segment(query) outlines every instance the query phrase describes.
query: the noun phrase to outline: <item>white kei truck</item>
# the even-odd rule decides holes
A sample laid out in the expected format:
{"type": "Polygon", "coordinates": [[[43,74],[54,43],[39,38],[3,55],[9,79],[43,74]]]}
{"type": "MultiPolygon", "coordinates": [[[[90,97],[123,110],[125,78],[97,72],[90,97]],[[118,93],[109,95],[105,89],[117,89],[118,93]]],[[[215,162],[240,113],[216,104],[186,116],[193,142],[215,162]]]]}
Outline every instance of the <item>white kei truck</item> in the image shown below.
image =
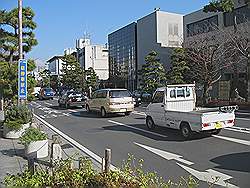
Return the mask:
{"type": "Polygon", "coordinates": [[[146,124],[149,130],[155,129],[156,125],[161,126],[165,126],[171,128],[180,130],[182,136],[186,139],[190,138],[194,132],[205,132],[213,134],[218,134],[223,128],[228,127],[232,127],[235,123],[235,115],[234,111],[239,108],[236,106],[227,106],[216,108],[196,108],[196,101],[195,84],[181,84],[179,85],[168,85],[165,87],[159,88],[154,92],[151,103],[147,106],[146,111],[146,124]]]}

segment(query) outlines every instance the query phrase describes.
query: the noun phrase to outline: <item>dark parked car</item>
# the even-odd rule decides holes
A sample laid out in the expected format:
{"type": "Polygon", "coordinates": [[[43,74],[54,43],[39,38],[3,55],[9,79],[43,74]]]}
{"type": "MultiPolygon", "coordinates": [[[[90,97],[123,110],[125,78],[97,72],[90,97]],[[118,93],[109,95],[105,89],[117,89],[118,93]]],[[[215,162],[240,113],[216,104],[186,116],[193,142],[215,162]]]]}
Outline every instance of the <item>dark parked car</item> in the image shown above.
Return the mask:
{"type": "Polygon", "coordinates": [[[134,103],[134,106],[137,107],[140,105],[141,105],[142,102],[141,97],[141,93],[137,91],[134,91],[132,94],[133,99],[134,103]]]}
{"type": "Polygon", "coordinates": [[[66,108],[76,106],[80,106],[85,107],[85,102],[86,104],[87,97],[80,92],[78,91],[67,91],[65,92],[60,96],[58,101],[59,107],[65,106],[64,107],[66,108]]]}
{"type": "Polygon", "coordinates": [[[42,99],[40,100],[45,99],[52,99],[53,101],[54,93],[54,92],[52,88],[42,88],[40,91],[39,95],[39,99],[42,99]]]}

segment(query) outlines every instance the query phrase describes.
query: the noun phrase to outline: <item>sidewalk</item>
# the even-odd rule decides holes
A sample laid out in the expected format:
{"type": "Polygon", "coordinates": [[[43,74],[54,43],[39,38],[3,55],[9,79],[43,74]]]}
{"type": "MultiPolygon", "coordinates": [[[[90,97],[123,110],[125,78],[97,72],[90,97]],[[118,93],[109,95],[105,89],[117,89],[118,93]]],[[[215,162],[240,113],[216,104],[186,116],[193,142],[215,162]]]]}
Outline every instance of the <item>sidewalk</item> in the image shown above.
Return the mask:
{"type": "MultiPolygon", "coordinates": [[[[27,167],[28,163],[28,162],[24,154],[24,147],[20,142],[17,138],[17,140],[11,139],[6,139],[2,137],[2,130],[0,130],[0,183],[0,187],[4,187],[3,181],[5,176],[8,174],[6,173],[15,174],[20,173],[27,167]]],[[[60,140],[60,144],[62,149],[62,158],[65,159],[69,158],[73,159],[74,163],[74,166],[77,167],[79,163],[78,162],[78,157],[81,156],[87,156],[86,154],[74,146],[66,140],[60,136],[59,135],[60,140]]],[[[51,149],[52,137],[55,133],[53,131],[37,120],[36,125],[42,130],[48,134],[49,142],[49,156],[45,158],[36,160],[35,165],[39,168],[43,168],[50,164],[49,162],[50,160],[50,153],[51,149]]],[[[93,165],[93,166],[96,170],[100,170],[102,165],[92,159],[93,165]]]]}
{"type": "Polygon", "coordinates": [[[26,165],[27,164],[27,160],[23,158],[23,145],[22,145],[17,142],[19,142],[18,140],[6,139],[2,138],[2,132],[1,130],[0,141],[0,183],[0,187],[4,187],[2,183],[7,173],[14,174],[22,172],[24,165],[26,165]]]}

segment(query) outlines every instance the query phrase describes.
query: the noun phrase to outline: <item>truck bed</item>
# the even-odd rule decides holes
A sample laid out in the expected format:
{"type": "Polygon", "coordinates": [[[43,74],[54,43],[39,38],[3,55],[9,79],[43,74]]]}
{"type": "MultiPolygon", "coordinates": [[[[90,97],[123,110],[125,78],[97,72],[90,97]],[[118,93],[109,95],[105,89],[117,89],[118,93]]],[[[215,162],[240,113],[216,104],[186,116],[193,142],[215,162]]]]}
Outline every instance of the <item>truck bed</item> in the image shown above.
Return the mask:
{"type": "Polygon", "coordinates": [[[234,112],[223,112],[219,111],[219,108],[197,108],[197,110],[187,112],[168,110],[166,110],[166,114],[169,118],[179,122],[184,121],[189,122],[193,131],[199,131],[206,130],[215,129],[216,124],[220,123],[222,127],[226,127],[226,123],[222,123],[230,120],[234,120],[235,118],[234,112]],[[207,122],[211,125],[205,128],[201,126],[203,125],[201,124],[206,124],[207,122]]]}

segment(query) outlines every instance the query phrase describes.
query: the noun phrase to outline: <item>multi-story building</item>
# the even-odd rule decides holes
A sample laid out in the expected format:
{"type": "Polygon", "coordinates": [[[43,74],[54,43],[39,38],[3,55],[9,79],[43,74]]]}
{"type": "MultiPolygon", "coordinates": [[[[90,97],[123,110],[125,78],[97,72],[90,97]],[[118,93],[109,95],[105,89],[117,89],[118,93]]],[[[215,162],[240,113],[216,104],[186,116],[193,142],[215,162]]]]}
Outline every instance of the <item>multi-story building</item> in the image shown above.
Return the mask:
{"type": "Polygon", "coordinates": [[[167,70],[170,68],[170,59],[172,52],[172,47],[181,47],[182,43],[183,35],[183,16],[179,14],[165,12],[158,9],[157,8],[154,12],[142,18],[137,21],[137,47],[138,67],[139,70],[145,62],[145,58],[149,52],[153,50],[157,52],[161,62],[167,70]]]}
{"type": "Polygon", "coordinates": [[[114,85],[114,87],[123,87],[127,88],[132,91],[136,89],[140,84],[140,79],[137,75],[143,64],[145,64],[145,57],[153,50],[157,52],[160,60],[166,69],[169,69],[170,65],[170,59],[172,52],[172,47],[180,47],[182,42],[183,34],[183,16],[179,14],[170,13],[158,10],[157,8],[154,12],[120,29],[119,29],[108,35],[109,53],[109,61],[110,69],[109,73],[111,81],[114,85]]]}
{"type": "Polygon", "coordinates": [[[66,63],[62,60],[63,58],[63,56],[53,56],[53,57],[48,60],[47,59],[48,70],[50,71],[50,75],[53,76],[58,76],[62,74],[63,64],[64,63],[66,63]]]}
{"type": "MultiPolygon", "coordinates": [[[[242,1],[235,1],[235,9],[231,12],[211,12],[205,13],[202,9],[191,13],[184,16],[183,22],[184,38],[184,44],[193,41],[198,40],[202,37],[206,37],[212,39],[213,37],[213,41],[217,41],[218,35],[218,31],[223,31],[227,32],[231,30],[232,32],[235,28],[234,27],[235,20],[238,28],[244,24],[250,21],[250,10],[248,6],[242,1]]],[[[233,72],[228,69],[224,69],[222,73],[223,73],[221,79],[213,85],[211,92],[211,97],[223,99],[230,99],[230,88],[233,75],[233,72]]],[[[250,81],[249,79],[247,84],[247,72],[250,72],[250,67],[248,67],[249,71],[247,71],[247,63],[246,61],[240,64],[242,65],[238,67],[239,77],[238,90],[242,96],[250,101],[250,81]],[[246,95],[247,91],[247,86],[248,84],[248,96],[246,95]]],[[[250,74],[248,78],[250,79],[250,74]]],[[[250,28],[250,26],[247,27],[250,28]]]]}
{"type": "Polygon", "coordinates": [[[108,50],[107,46],[99,45],[91,45],[90,39],[85,39],[79,39],[76,41],[76,45],[77,53],[76,52],[77,59],[81,66],[84,70],[88,70],[88,68],[92,67],[100,80],[107,80],[109,75],[108,69],[108,50]]]}
{"type": "Polygon", "coordinates": [[[134,22],[108,35],[109,53],[109,74],[110,80],[113,85],[113,87],[122,87],[127,88],[132,91],[136,89],[137,81],[137,73],[136,75],[137,69],[137,58],[136,53],[137,47],[136,42],[137,44],[136,35],[136,23],[134,22]]]}

